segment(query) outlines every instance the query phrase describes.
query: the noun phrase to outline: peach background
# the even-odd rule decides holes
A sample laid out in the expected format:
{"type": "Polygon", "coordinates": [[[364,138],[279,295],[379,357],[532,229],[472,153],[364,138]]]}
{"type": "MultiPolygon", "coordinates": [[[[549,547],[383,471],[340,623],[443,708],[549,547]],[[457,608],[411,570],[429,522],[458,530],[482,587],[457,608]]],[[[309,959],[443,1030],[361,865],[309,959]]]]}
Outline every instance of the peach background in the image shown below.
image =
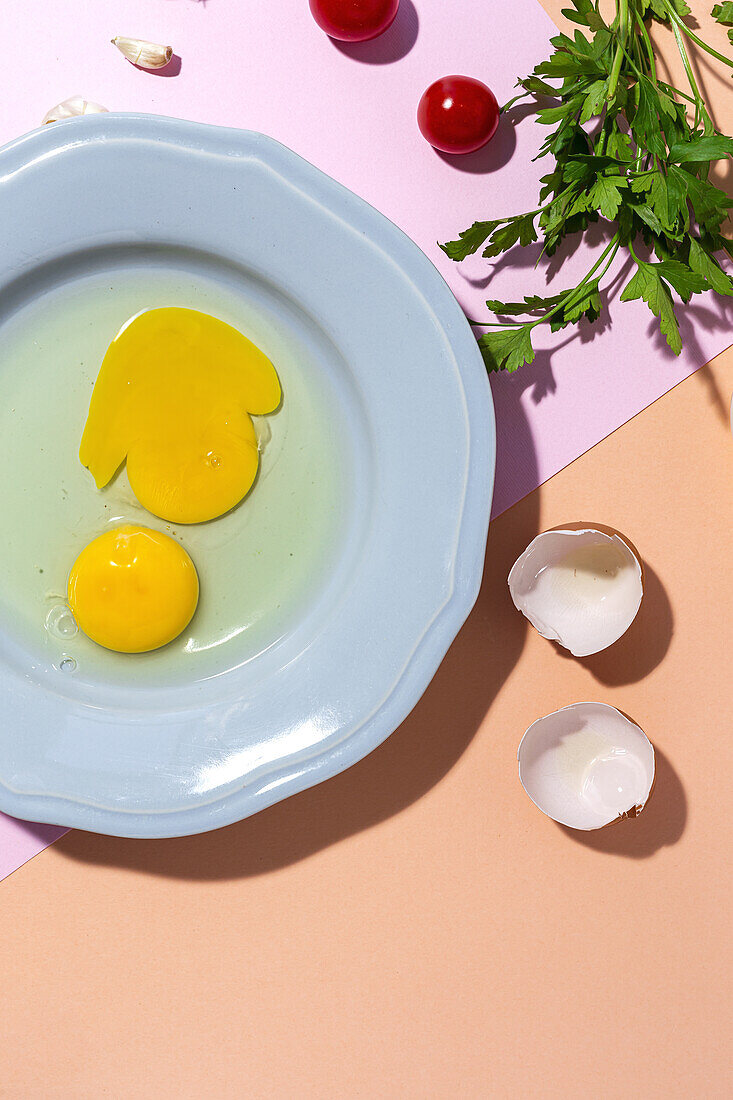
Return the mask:
{"type": "Polygon", "coordinates": [[[380,1098],[588,1097],[715,1098],[731,1095],[731,776],[730,695],[733,448],[726,413],[733,382],[733,353],[704,368],[492,524],[485,582],[477,607],[416,711],[382,748],[344,775],[238,825],[197,838],[141,843],[72,832],[2,884],[0,929],[3,1018],[0,1095],[25,1098],[118,1096],[380,1098]],[[562,830],[535,810],[517,781],[515,751],[523,729],[539,714],[586,697],[616,703],[642,724],[658,749],[658,782],[643,816],[589,836],[562,830]],[[564,656],[532,631],[511,605],[504,581],[512,560],[539,529],[573,519],[598,519],[627,533],[645,555],[648,581],[640,618],[614,650],[582,662],[564,656]]]}
{"type": "Polygon", "coordinates": [[[249,821],[201,838],[139,843],[72,832],[0,887],[0,972],[2,979],[0,1095],[12,1098],[151,1097],[476,1098],[717,1098],[731,1095],[731,780],[730,693],[733,451],[727,407],[733,385],[733,353],[728,351],[491,524],[485,583],[477,606],[417,710],[383,747],[352,770],[249,821]],[[596,834],[572,834],[539,815],[517,781],[515,751],[524,728],[541,713],[585,697],[619,705],[643,726],[657,747],[658,785],[642,817],[596,834]],[[504,580],[513,559],[538,530],[578,518],[615,525],[633,540],[647,561],[647,594],[639,617],[626,638],[604,655],[576,662],[530,631],[510,603],[504,580]]]}

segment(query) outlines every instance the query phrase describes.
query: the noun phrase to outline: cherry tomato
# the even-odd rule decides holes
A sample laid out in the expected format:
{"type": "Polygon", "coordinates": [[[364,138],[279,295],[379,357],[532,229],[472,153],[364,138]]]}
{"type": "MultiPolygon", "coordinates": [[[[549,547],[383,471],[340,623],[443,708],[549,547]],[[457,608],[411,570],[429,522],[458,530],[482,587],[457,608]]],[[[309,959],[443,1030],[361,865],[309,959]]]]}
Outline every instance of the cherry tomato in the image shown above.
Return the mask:
{"type": "Polygon", "coordinates": [[[499,121],[499,106],[493,93],[485,84],[471,77],[452,75],[437,80],[425,91],[419,103],[417,115],[418,125],[423,136],[435,148],[445,153],[461,154],[475,151],[489,141],[496,131],[499,121]]]}
{"type": "Polygon", "coordinates": [[[368,40],[380,35],[392,24],[399,7],[399,0],[310,0],[311,13],[319,26],[331,37],[340,41],[357,42],[368,40]]]}

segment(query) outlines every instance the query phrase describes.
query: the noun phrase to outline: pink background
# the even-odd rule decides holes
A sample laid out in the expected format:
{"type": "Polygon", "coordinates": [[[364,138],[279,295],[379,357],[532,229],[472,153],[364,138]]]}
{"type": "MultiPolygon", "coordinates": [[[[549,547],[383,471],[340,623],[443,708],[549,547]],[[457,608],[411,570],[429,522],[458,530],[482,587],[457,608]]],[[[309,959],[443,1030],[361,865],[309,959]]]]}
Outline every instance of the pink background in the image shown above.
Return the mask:
{"type": "MultiPolygon", "coordinates": [[[[545,272],[497,263],[489,290],[489,264],[474,258],[458,268],[439,251],[435,241],[453,236],[476,219],[533,207],[537,190],[537,166],[529,164],[542,133],[529,119],[513,127],[504,121],[490,146],[471,157],[451,161],[436,154],[420,137],[413,118],[420,93],[437,75],[461,71],[486,79],[502,102],[511,96],[516,75],[527,72],[544,54],[554,26],[535,0],[464,0],[451,4],[421,0],[419,16],[411,0],[403,0],[397,22],[379,41],[357,47],[337,46],[314,25],[305,0],[274,0],[248,5],[235,0],[122,0],[116,4],[66,0],[62,10],[45,0],[14,0],[4,5],[4,83],[11,93],[0,100],[0,143],[36,126],[51,105],[75,93],[100,102],[112,110],[138,110],[261,130],[282,141],[358,193],[400,225],[432,257],[471,316],[482,316],[486,294],[514,296],[544,283],[545,272]],[[129,65],[108,41],[119,33],[172,44],[177,56],[165,73],[144,73],[129,65]]],[[[729,343],[725,303],[707,301],[688,310],[684,323],[685,353],[677,361],[664,352],[645,307],[635,303],[613,309],[613,322],[599,335],[559,336],[516,376],[492,379],[498,422],[498,459],[494,514],[504,510],[646,406],[729,343]]],[[[5,821],[0,829],[0,877],[12,870],[58,834],[5,821]]],[[[588,258],[576,255],[569,270],[580,271],[588,258]]]]}
{"type": "MultiPolygon", "coordinates": [[[[732,446],[728,415],[733,376],[733,350],[720,356],[497,518],[491,525],[484,584],[476,607],[415,712],[383,746],[347,773],[229,828],[169,842],[128,841],[73,831],[3,884],[0,911],[0,1095],[27,1100],[89,1097],[344,1100],[588,1100],[709,1100],[731,1096],[731,963],[730,666],[733,632],[729,598],[732,446]],[[643,726],[658,751],[656,788],[641,818],[587,835],[560,828],[537,812],[518,783],[515,753],[522,731],[538,716],[575,700],[596,698],[621,707],[643,726]],[[641,549],[647,589],[640,614],[622,642],[596,657],[577,662],[542,639],[513,608],[505,583],[510,563],[538,531],[577,518],[618,526],[641,549]]],[[[316,161],[379,202],[380,187],[407,222],[415,205],[447,227],[417,226],[426,249],[492,204],[502,179],[533,194],[536,165],[523,175],[524,124],[516,157],[500,172],[475,175],[447,167],[414,137],[409,117],[422,85],[443,70],[468,68],[494,82],[488,63],[520,71],[549,25],[538,6],[513,0],[418,0],[422,27],[412,52],[397,63],[371,67],[346,57],[313,31],[304,1],[118,0],[6,0],[2,9],[5,95],[0,103],[3,138],[35,124],[51,104],[77,90],[115,107],[133,107],[267,127],[316,161]],[[128,68],[105,40],[120,31],[171,41],[184,59],[178,78],[151,77],[128,68]],[[393,112],[385,119],[386,84],[400,88],[393,112]],[[352,83],[375,90],[365,104],[347,93],[352,83]],[[311,110],[308,99],[323,81],[330,89],[311,110]],[[497,36],[496,23],[510,17],[513,33],[497,36]],[[290,119],[280,97],[292,96],[290,119]]],[[[555,444],[587,445],[586,417],[601,434],[676,375],[665,359],[645,359],[646,344],[628,344],[616,360],[605,359],[606,335],[576,364],[563,348],[551,358],[555,390],[530,374],[498,382],[504,485],[514,492],[550,471],[555,444]],[[641,389],[628,389],[631,370],[638,372],[641,389]]],[[[733,133],[730,76],[703,67],[699,75],[720,107],[718,123],[733,133]]],[[[0,842],[25,836],[22,860],[43,842],[6,821],[0,842]]],[[[712,0],[693,0],[695,15],[724,51],[727,39],[706,22],[712,0]]],[[[453,287],[468,294],[467,282],[453,269],[453,287]]],[[[545,0],[556,16],[564,0],[545,0]]]]}

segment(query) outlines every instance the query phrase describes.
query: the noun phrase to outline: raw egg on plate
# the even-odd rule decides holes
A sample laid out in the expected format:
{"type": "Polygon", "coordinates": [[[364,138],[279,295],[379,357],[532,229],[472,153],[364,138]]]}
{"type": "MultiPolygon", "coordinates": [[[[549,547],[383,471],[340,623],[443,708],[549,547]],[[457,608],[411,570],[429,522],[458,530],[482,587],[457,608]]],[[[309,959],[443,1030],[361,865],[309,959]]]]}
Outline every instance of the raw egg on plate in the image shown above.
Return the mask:
{"type": "Polygon", "coordinates": [[[250,414],[263,415],[276,411],[283,395],[275,368],[265,354],[235,328],[212,316],[190,309],[176,307],[147,310],[132,318],[120,331],[107,350],[94,388],[79,454],[82,464],[90,470],[99,489],[108,484],[126,458],[129,483],[140,504],[153,514],[169,522],[190,524],[211,520],[229,511],[247,495],[255,480],[259,463],[257,439],[250,414]]]}
{"type": "Polygon", "coordinates": [[[198,576],[192,560],[183,547],[167,535],[143,526],[125,525],[106,532],[96,538],[83,549],[72,567],[68,582],[68,602],[77,624],[86,635],[105,648],[125,653],[140,653],[160,648],[178,636],[192,619],[198,601],[199,589],[198,576]]]}

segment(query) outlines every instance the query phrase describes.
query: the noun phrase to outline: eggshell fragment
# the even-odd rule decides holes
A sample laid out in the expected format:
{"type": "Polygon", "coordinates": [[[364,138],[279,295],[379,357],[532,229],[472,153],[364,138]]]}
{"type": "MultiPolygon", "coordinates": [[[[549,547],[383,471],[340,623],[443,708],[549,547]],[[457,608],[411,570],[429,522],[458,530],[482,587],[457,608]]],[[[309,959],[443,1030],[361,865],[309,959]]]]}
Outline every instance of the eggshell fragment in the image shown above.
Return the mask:
{"type": "Polygon", "coordinates": [[[561,824],[584,831],[600,828],[622,818],[637,816],[644,807],[652,789],[655,772],[654,749],[643,731],[614,707],[599,702],[579,702],[563,708],[535,721],[525,732],[518,750],[519,778],[527,794],[542,812],[561,824]]]}
{"type": "Polygon", "coordinates": [[[643,595],[642,568],[636,554],[618,534],[590,528],[576,530],[562,529],[547,531],[537,536],[518,559],[510,571],[508,582],[513,602],[544,638],[556,641],[574,655],[580,657],[599,652],[617,641],[631,625],[638,611],[643,595]]]}

